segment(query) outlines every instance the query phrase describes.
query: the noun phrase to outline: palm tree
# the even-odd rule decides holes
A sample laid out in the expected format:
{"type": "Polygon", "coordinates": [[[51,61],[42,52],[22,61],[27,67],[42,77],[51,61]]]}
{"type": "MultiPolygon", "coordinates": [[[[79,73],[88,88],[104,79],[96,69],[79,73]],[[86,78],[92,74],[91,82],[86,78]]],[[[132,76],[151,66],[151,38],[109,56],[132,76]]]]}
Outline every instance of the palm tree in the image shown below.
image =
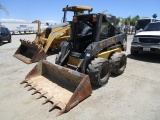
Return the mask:
{"type": "Polygon", "coordinates": [[[116,25],[120,24],[118,23],[121,22],[121,18],[119,17],[117,18],[116,19],[116,25]]]}
{"type": "Polygon", "coordinates": [[[135,26],[137,21],[141,18],[140,17],[138,14],[137,16],[135,16],[132,18],[131,25],[135,26]]]}
{"type": "Polygon", "coordinates": [[[131,16],[128,16],[126,19],[126,25],[129,25],[130,26],[132,20],[131,16]]]}
{"type": "Polygon", "coordinates": [[[121,18],[121,22],[124,26],[125,24],[125,18],[121,18]]]}
{"type": "Polygon", "coordinates": [[[6,13],[6,14],[10,14],[9,13],[5,7],[1,5],[1,2],[0,4],[0,11],[2,11],[6,13]]]}
{"type": "Polygon", "coordinates": [[[153,14],[152,18],[153,16],[153,18],[157,18],[157,14],[153,14]]]}
{"type": "Polygon", "coordinates": [[[134,17],[136,18],[134,19],[139,20],[140,18],[140,16],[138,15],[134,17]]]}

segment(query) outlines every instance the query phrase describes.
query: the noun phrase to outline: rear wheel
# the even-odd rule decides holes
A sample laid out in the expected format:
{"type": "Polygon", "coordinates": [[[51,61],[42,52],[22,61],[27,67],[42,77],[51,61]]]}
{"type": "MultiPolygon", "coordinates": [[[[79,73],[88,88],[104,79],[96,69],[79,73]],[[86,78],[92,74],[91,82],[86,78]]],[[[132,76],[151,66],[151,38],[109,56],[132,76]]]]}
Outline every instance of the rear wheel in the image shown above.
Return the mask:
{"type": "Polygon", "coordinates": [[[124,53],[120,53],[116,52],[117,53],[114,53],[111,57],[109,61],[112,65],[112,70],[110,71],[114,74],[119,75],[123,73],[126,67],[127,59],[126,55],[124,53]]]}
{"type": "Polygon", "coordinates": [[[88,66],[87,73],[89,76],[92,84],[93,83],[94,85],[101,86],[102,86],[107,83],[110,76],[111,67],[109,61],[107,59],[101,58],[95,58],[95,59],[91,61],[91,62],[88,66]]]}
{"type": "Polygon", "coordinates": [[[11,43],[11,36],[8,41],[8,43],[11,43]]]}

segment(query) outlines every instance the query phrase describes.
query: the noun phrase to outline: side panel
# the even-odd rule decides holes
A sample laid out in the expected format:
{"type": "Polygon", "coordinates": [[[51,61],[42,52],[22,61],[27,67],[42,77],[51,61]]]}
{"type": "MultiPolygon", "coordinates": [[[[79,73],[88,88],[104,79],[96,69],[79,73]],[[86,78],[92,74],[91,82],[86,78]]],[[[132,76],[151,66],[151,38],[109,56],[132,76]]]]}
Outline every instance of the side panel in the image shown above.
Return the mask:
{"type": "Polygon", "coordinates": [[[114,52],[121,52],[123,50],[119,47],[111,50],[109,50],[105,51],[100,53],[94,56],[96,57],[105,58],[109,58],[110,55],[114,52]]]}
{"type": "Polygon", "coordinates": [[[124,33],[117,35],[113,37],[107,38],[109,39],[105,39],[103,40],[98,42],[94,42],[87,47],[85,57],[83,64],[82,71],[82,73],[86,73],[86,68],[87,66],[97,53],[101,53],[100,52],[105,50],[106,51],[117,48],[119,47],[123,49],[122,46],[123,48],[122,44],[124,40],[125,38],[126,40],[126,34],[124,33]]]}

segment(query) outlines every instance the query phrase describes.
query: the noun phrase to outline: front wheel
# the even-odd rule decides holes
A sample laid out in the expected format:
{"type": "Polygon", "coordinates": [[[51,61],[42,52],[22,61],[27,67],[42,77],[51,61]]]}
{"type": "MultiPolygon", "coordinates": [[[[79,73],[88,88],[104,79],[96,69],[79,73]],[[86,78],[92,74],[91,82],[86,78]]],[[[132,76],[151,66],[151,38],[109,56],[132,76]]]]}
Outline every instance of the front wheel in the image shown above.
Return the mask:
{"type": "Polygon", "coordinates": [[[61,48],[66,41],[62,41],[59,45],[58,50],[61,51],[61,48]]]}
{"type": "Polygon", "coordinates": [[[61,56],[61,52],[58,52],[60,53],[56,55],[55,64],[59,64],[58,65],[60,64],[61,56]]]}
{"type": "Polygon", "coordinates": [[[89,76],[92,84],[99,86],[101,86],[105,85],[108,81],[110,76],[111,68],[110,64],[108,60],[103,58],[95,58],[95,59],[91,61],[92,62],[88,65],[87,72],[87,73],[89,76]]]}

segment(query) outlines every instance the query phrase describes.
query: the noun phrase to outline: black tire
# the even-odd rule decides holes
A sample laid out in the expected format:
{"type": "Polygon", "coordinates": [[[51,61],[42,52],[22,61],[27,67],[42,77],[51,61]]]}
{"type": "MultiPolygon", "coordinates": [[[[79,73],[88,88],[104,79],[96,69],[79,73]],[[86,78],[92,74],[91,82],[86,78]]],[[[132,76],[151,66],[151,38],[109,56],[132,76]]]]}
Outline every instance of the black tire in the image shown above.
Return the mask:
{"type": "Polygon", "coordinates": [[[126,67],[127,62],[127,58],[125,54],[123,53],[115,52],[117,53],[114,53],[111,57],[109,61],[111,63],[112,67],[111,73],[112,72],[114,74],[119,75],[123,73],[126,67]]]}
{"type": "Polygon", "coordinates": [[[95,58],[95,59],[91,61],[91,62],[88,66],[87,70],[87,74],[89,75],[92,85],[93,84],[97,86],[102,86],[106,84],[107,83],[110,76],[111,70],[111,66],[108,60],[103,58],[95,58]]]}
{"type": "Polygon", "coordinates": [[[69,41],[65,41],[61,43],[60,46],[60,51],[58,55],[57,55],[55,60],[55,64],[58,64],[59,65],[62,58],[64,58],[67,53],[67,51],[68,51],[70,46],[70,42],[69,41]],[[62,46],[65,44],[65,47],[62,46]],[[61,51],[61,49],[62,49],[62,50],[61,51]]]}
{"type": "Polygon", "coordinates": [[[56,55],[55,64],[58,64],[59,66],[61,57],[61,52],[58,52],[60,53],[56,55]]]}
{"type": "Polygon", "coordinates": [[[62,41],[59,45],[58,49],[60,52],[61,48],[66,41],[62,41]]]}
{"type": "Polygon", "coordinates": [[[0,46],[2,46],[3,42],[4,41],[0,40],[0,46]]]}
{"type": "Polygon", "coordinates": [[[9,39],[8,42],[9,43],[11,43],[12,39],[11,41],[11,35],[9,39]]]}
{"type": "Polygon", "coordinates": [[[131,51],[130,49],[131,55],[138,55],[139,51],[136,51],[131,49],[131,51]]]}

